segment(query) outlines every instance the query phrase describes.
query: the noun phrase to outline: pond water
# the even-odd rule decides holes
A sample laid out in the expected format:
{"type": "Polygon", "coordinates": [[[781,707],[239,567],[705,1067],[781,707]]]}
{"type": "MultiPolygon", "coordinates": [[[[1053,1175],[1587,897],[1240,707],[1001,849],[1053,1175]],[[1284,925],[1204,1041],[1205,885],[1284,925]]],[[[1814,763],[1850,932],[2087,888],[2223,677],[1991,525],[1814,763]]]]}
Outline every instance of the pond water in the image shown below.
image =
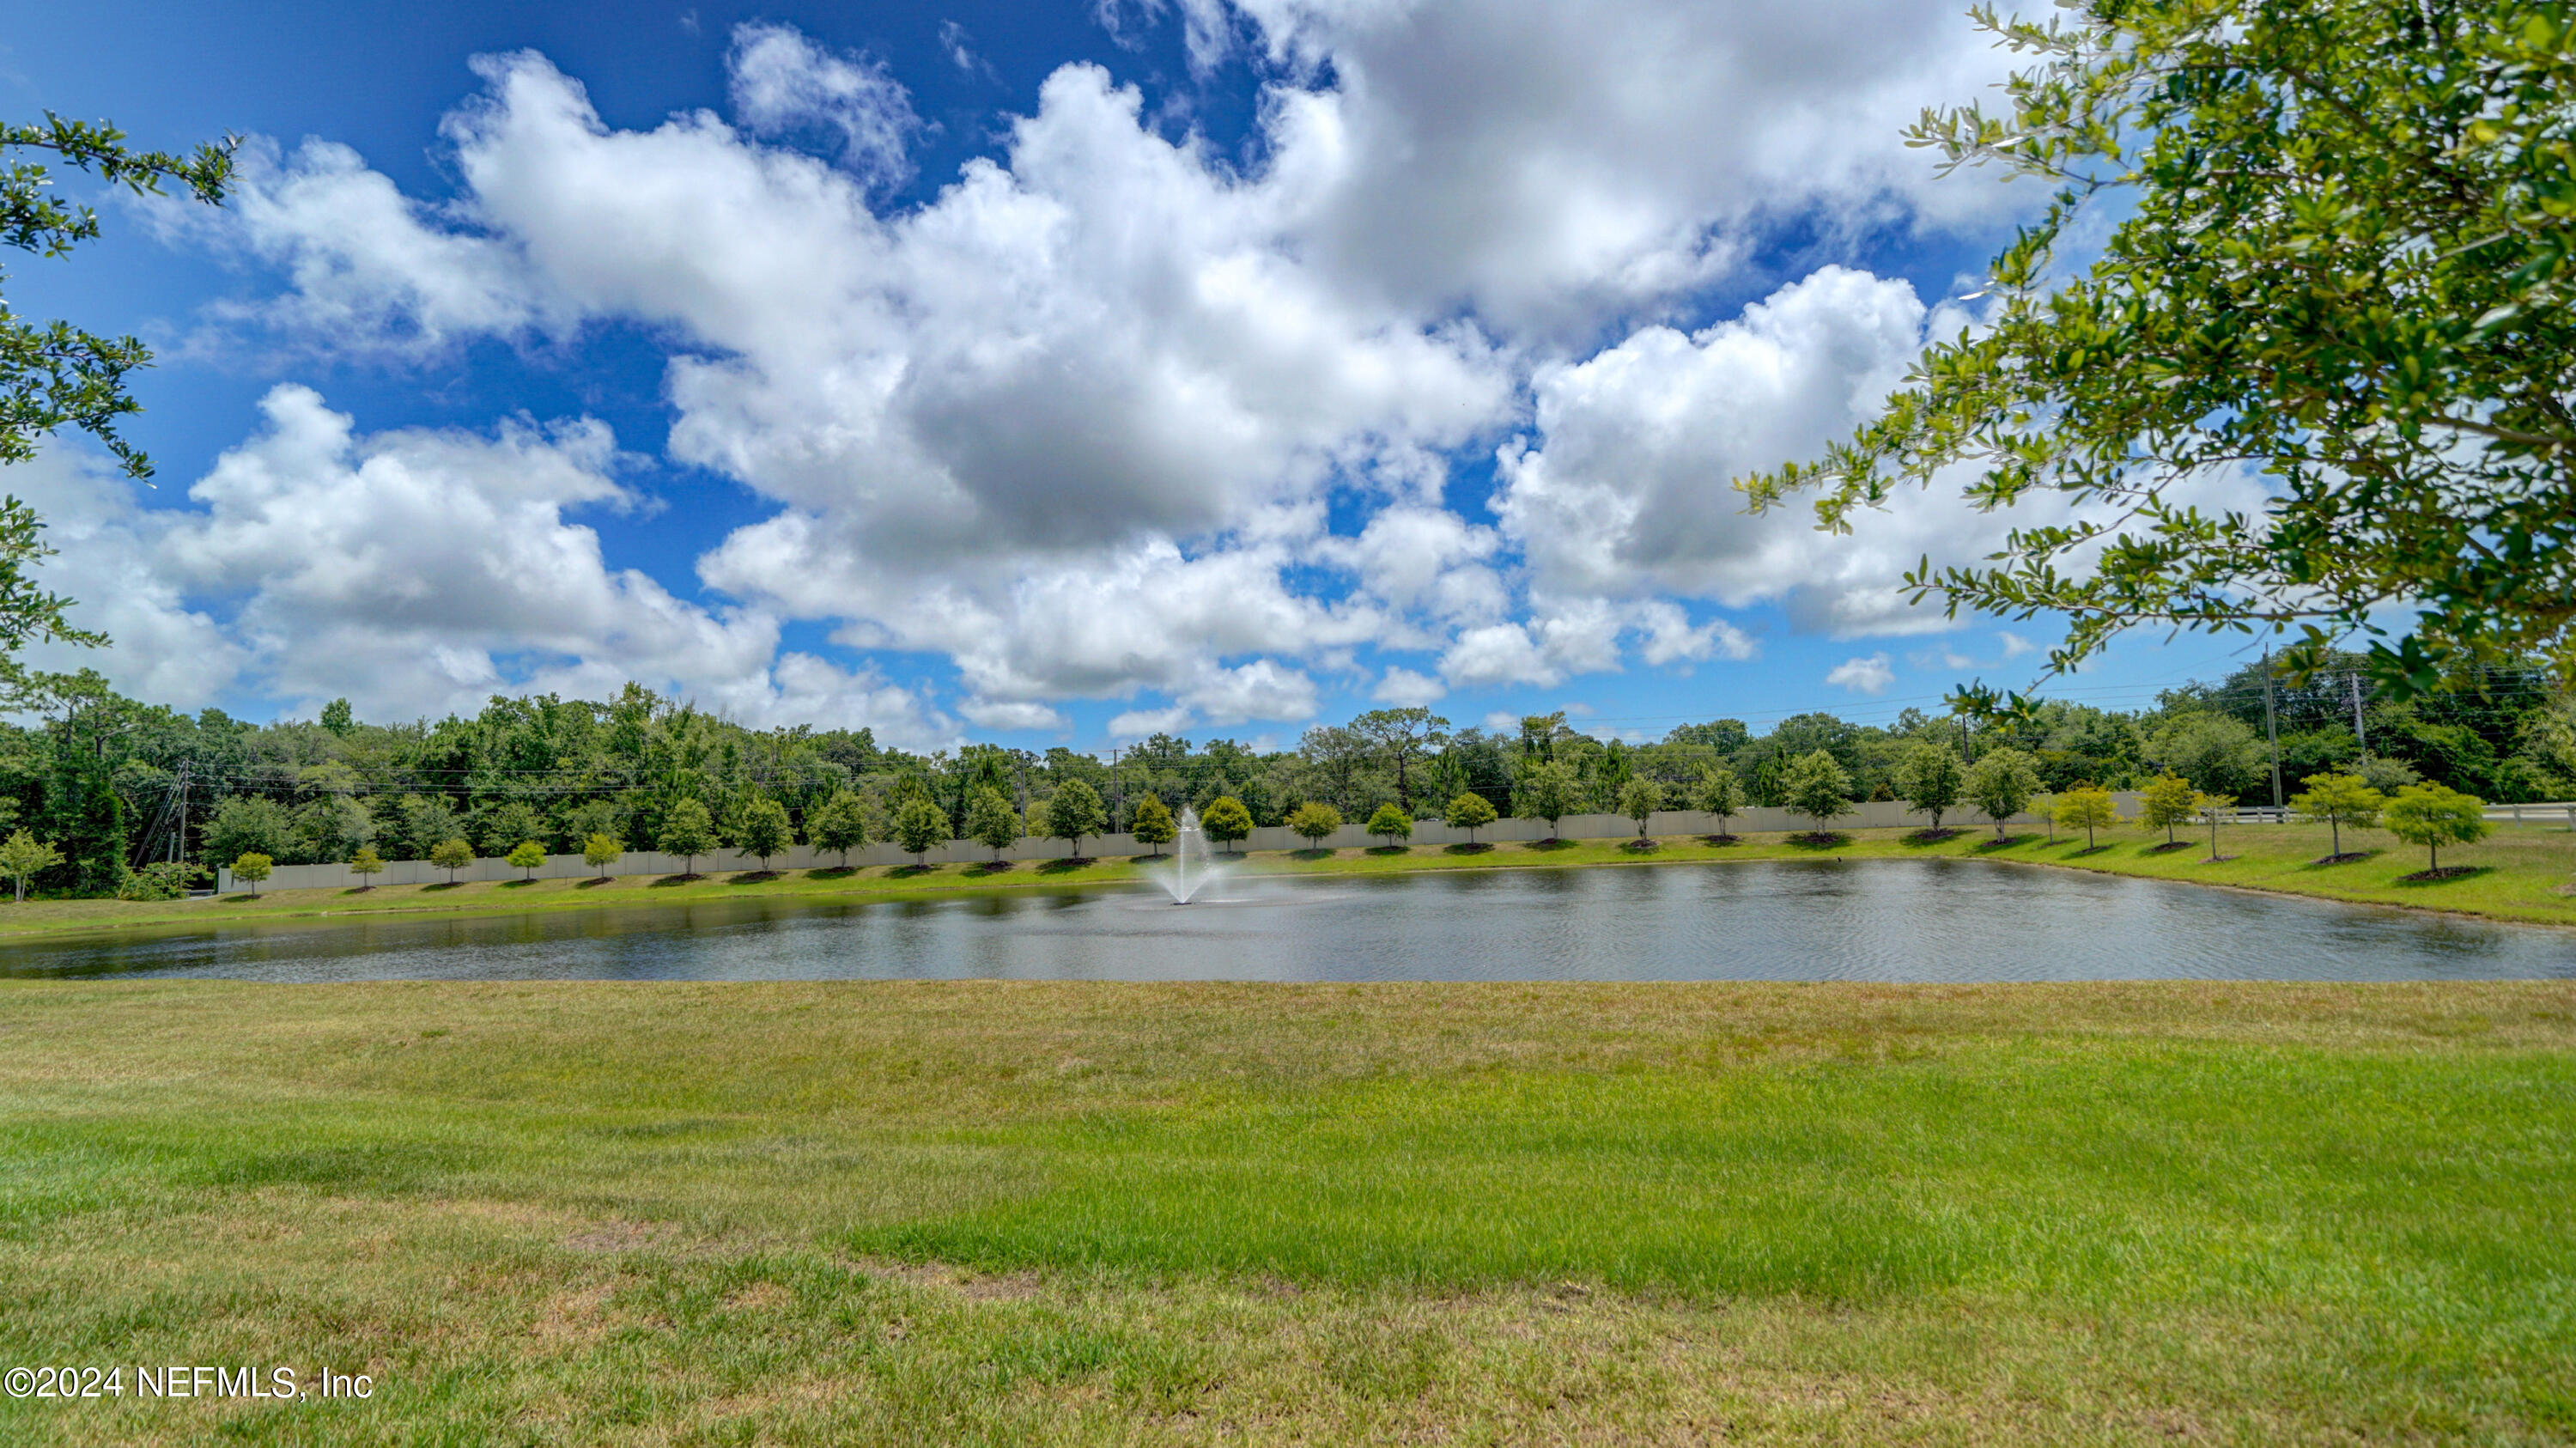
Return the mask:
{"type": "Polygon", "coordinates": [[[1650,868],[1458,871],[1360,878],[1221,881],[1186,907],[1148,890],[1013,891],[977,896],[822,905],[760,900],[477,918],[379,918],[342,925],[264,926],[0,947],[0,975],[26,977],[176,976],[281,981],[426,979],[753,980],[941,978],[1132,980],[1843,980],[1945,982],[2159,978],[2364,980],[2576,977],[2576,932],[2475,922],[2134,879],[1965,861],[1771,862],[1650,868]]]}

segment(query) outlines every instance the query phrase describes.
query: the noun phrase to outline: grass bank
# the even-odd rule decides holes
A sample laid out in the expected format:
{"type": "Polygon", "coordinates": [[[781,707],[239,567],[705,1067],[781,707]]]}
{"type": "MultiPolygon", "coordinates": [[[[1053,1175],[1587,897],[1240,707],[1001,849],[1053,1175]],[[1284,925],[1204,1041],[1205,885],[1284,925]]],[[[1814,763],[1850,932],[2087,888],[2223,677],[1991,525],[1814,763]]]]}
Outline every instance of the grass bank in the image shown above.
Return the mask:
{"type": "Polygon", "coordinates": [[[1198,1443],[1202,1442],[2541,1443],[2576,1436],[2576,992],[2561,984],[2278,986],[2187,984],[1917,988],[1828,986],[360,985],[0,983],[0,1359],[127,1368],[124,1398],[0,1402],[0,1441],[59,1443],[1198,1443]],[[132,1364],[278,1365],[372,1377],[369,1401],[137,1400],[132,1364]]]}
{"type": "MultiPolygon", "coordinates": [[[[2207,831],[2184,832],[2177,848],[2127,827],[2100,835],[2101,847],[2088,849],[2081,839],[2023,831],[2000,843],[1991,830],[1963,830],[1937,842],[1903,831],[1850,831],[1823,848],[1794,835],[1747,835],[1717,846],[1695,836],[1657,840],[1643,853],[1620,841],[1253,853],[1238,858],[1238,867],[1263,874],[1350,874],[1462,868],[1530,868],[1724,862],[1761,859],[1971,857],[2070,867],[2558,925],[2576,925],[2576,895],[2558,893],[2576,877],[2576,832],[2545,826],[2502,827],[2484,843],[2444,850],[2443,862],[2470,872],[2437,882],[2406,879],[2424,868],[2424,856],[2376,831],[2346,831],[2343,844],[2362,858],[2321,865],[2333,846],[2324,826],[2230,826],[2221,832],[2222,861],[2210,863],[2207,831]]],[[[841,899],[1135,883],[1145,862],[1106,860],[1086,863],[1058,861],[734,874],[277,891],[187,901],[43,900],[0,904],[0,944],[13,937],[240,922],[308,920],[378,912],[517,913],[762,897],[841,899]]]]}

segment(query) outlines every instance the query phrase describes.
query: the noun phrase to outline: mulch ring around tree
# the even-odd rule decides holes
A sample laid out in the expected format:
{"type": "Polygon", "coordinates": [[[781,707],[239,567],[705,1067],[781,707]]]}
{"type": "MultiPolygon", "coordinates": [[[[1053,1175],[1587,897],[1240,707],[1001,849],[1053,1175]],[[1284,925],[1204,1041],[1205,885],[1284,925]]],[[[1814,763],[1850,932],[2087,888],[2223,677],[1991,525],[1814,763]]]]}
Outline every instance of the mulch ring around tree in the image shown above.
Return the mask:
{"type": "Polygon", "coordinates": [[[1713,834],[1700,836],[1700,843],[1710,847],[1725,847],[1740,843],[1740,838],[1731,834],[1713,834]]]}
{"type": "Polygon", "coordinates": [[[2458,879],[2485,873],[2486,867],[2474,866],[2451,866],[2425,870],[2398,876],[2398,883],[2431,883],[2458,879]]]}
{"type": "Polygon", "coordinates": [[[2316,866],[2328,866],[2362,861],[2371,858],[2375,852],[2367,851],[2355,851],[2338,853],[2319,858],[2311,863],[2316,866]]]}
{"type": "Polygon", "coordinates": [[[1641,854],[1656,852],[1661,848],[1660,843],[1650,838],[1639,838],[1624,842],[1621,848],[1624,852],[1641,854]]]}
{"type": "Polygon", "coordinates": [[[1918,829],[1903,837],[1903,842],[1909,845],[1929,845],[1941,843],[1966,833],[1963,829],[1952,827],[1918,829]]]}
{"type": "Polygon", "coordinates": [[[2195,847],[2195,842],[2188,840],[2174,840],[2153,845],[2141,852],[2146,855],[2158,855],[2176,852],[2195,847]]]}
{"type": "Polygon", "coordinates": [[[1851,837],[1839,831],[1810,831],[1787,836],[1787,843],[1810,849],[1829,849],[1845,846],[1851,843],[1851,837]]]}

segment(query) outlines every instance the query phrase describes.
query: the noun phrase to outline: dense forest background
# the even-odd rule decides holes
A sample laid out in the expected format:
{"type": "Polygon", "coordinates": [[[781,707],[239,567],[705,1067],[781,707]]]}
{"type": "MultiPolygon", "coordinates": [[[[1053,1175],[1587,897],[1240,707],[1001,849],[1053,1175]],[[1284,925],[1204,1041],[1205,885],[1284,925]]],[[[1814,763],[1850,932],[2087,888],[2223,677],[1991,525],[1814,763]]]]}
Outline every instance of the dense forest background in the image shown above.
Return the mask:
{"type": "MultiPolygon", "coordinates": [[[[994,785],[1024,810],[1075,778],[1099,791],[1116,832],[1149,794],[1174,811],[1231,794],[1264,826],[1317,799],[1358,820],[1389,801],[1430,817],[1460,791],[1477,791],[1508,816],[1522,770],[1540,759],[1569,763],[1595,809],[1606,810],[1632,776],[1686,786],[1709,764],[1732,767],[1753,804],[1776,804],[1787,763],[1820,748],[1844,765],[1862,798],[1887,798],[1898,753],[1918,737],[1950,743],[1967,759],[2002,744],[2033,753],[2047,787],[2130,788],[2167,769],[2204,790],[2270,802],[2264,665],[2253,664],[2215,685],[2187,684],[2136,713],[2049,702],[2024,721],[1981,723],[1909,709],[1885,726],[1850,723],[1823,711],[1786,717],[1761,734],[1729,717],[1672,729],[1659,743],[1605,742],[1572,729],[1563,713],[1525,718],[1513,732],[1452,728],[1427,710],[1381,710],[1305,732],[1296,749],[1262,754],[1230,739],[1149,738],[1105,760],[1059,747],[1042,754],[981,744],[923,755],[879,747],[867,730],[751,729],[631,683],[612,701],[497,696],[474,717],[367,724],[337,701],[317,721],[252,724],[211,708],[193,716],[117,695],[97,673],[38,677],[23,705],[28,726],[0,726],[0,830],[23,825],[58,845],[65,860],[35,883],[52,894],[127,891],[152,862],[216,862],[258,849],[282,864],[344,860],[366,845],[388,858],[422,858],[438,841],[461,837],[489,856],[529,839],[571,853],[593,832],[647,848],[678,801],[698,799],[726,834],[756,800],[778,800],[803,834],[806,814],[841,789],[858,795],[880,840],[891,808],[925,795],[961,830],[969,792],[994,785]]],[[[2353,660],[2296,684],[2277,680],[2272,692],[2285,790],[2314,774],[2374,760],[2374,773],[2409,772],[2498,803],[2576,799],[2576,706],[2538,671],[2495,671],[2450,692],[2403,702],[2371,697],[2353,660]]]]}

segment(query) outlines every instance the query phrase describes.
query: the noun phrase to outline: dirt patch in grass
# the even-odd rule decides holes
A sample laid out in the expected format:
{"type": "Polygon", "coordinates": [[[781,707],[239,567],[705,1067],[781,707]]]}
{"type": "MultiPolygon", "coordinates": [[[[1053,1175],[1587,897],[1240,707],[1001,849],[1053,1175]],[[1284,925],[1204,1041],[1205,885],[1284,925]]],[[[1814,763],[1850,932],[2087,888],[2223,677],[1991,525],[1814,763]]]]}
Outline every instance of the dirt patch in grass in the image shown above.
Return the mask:
{"type": "Polygon", "coordinates": [[[932,1290],[951,1291],[976,1301],[1017,1301],[1037,1297],[1043,1284],[1036,1272],[982,1273],[936,1261],[912,1262],[876,1256],[855,1257],[851,1265],[869,1277],[932,1290]]]}
{"type": "Polygon", "coordinates": [[[678,1234],[676,1228],[667,1224],[624,1221],[601,1222],[567,1236],[563,1242],[565,1247],[576,1252],[602,1254],[655,1250],[670,1244],[678,1234]]]}

